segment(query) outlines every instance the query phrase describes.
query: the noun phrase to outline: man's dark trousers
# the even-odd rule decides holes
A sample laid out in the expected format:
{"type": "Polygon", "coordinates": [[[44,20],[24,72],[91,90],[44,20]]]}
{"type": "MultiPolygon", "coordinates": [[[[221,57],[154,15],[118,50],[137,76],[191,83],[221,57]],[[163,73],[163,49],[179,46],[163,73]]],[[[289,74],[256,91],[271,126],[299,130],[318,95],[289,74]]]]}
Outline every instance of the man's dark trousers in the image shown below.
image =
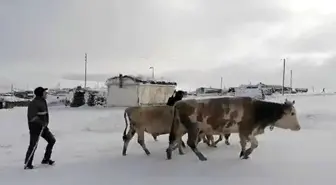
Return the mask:
{"type": "MultiPolygon", "coordinates": [[[[30,128],[30,141],[28,149],[26,153],[25,162],[29,167],[30,164],[31,166],[33,161],[35,150],[34,152],[34,147],[37,146],[39,138],[39,135],[42,129],[41,127],[39,128],[30,128]],[[31,154],[33,154],[32,155],[28,163],[27,162],[28,159],[31,154]]],[[[50,131],[48,127],[45,127],[42,132],[41,137],[45,139],[46,140],[48,144],[47,144],[44,156],[44,160],[49,160],[51,156],[53,147],[56,141],[55,137],[53,135],[50,131]]]]}

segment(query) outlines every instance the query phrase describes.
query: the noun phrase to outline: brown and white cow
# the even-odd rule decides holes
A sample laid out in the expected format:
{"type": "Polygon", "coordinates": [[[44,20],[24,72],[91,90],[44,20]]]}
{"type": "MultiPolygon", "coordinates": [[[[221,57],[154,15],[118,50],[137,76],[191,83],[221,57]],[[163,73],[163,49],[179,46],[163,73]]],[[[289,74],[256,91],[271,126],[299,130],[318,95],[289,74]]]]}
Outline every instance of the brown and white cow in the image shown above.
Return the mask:
{"type": "Polygon", "coordinates": [[[174,114],[178,117],[172,126],[169,138],[169,146],[166,151],[168,159],[171,159],[171,155],[173,148],[176,144],[176,139],[179,138],[181,133],[176,128],[178,128],[180,123],[188,129],[188,139],[187,144],[197,156],[201,160],[208,160],[196,147],[196,140],[200,132],[197,125],[204,122],[203,127],[207,124],[209,128],[202,128],[206,135],[218,134],[239,133],[241,148],[240,157],[246,160],[249,156],[258,145],[258,140],[256,139],[256,135],[264,133],[264,129],[268,126],[281,128],[296,131],[300,130],[300,125],[297,118],[294,106],[295,101],[292,102],[286,101],[282,103],[269,102],[255,99],[248,97],[220,97],[216,98],[198,99],[183,100],[176,103],[174,107],[174,114]],[[246,148],[247,141],[251,143],[251,147],[247,150],[246,148]]]}
{"type": "MultiPolygon", "coordinates": [[[[145,144],[144,139],[144,132],[151,134],[153,136],[157,136],[170,133],[172,122],[173,124],[173,106],[164,105],[162,106],[139,106],[129,107],[125,109],[124,113],[124,117],[126,125],[123,133],[123,137],[124,144],[122,152],[122,155],[126,155],[127,148],[130,141],[137,132],[138,138],[138,142],[148,156],[150,153],[145,144]],[[126,133],[128,126],[127,115],[130,122],[130,128],[127,134],[126,133]]],[[[182,140],[182,135],[178,140],[178,144],[179,152],[182,156],[183,152],[182,147],[186,147],[185,146],[182,140]]],[[[183,133],[186,133],[186,129],[182,125],[178,127],[181,131],[183,133]]]]}

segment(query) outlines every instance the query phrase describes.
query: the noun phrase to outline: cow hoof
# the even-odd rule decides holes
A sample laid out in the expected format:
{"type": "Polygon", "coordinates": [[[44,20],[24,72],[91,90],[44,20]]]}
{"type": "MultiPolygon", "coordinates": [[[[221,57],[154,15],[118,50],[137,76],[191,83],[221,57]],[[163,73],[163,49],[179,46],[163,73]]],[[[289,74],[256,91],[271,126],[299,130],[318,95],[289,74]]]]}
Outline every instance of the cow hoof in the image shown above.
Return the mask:
{"type": "Polygon", "coordinates": [[[240,158],[242,158],[244,156],[244,152],[242,151],[241,150],[239,157],[240,158]]]}
{"type": "Polygon", "coordinates": [[[244,159],[246,159],[244,160],[249,159],[249,156],[245,155],[241,158],[244,159]]]}
{"type": "Polygon", "coordinates": [[[148,155],[152,154],[147,150],[145,150],[146,155],[150,156],[148,155]]]}
{"type": "Polygon", "coordinates": [[[246,152],[241,151],[239,157],[242,159],[249,159],[249,154],[246,152]]]}
{"type": "Polygon", "coordinates": [[[126,152],[125,148],[122,152],[122,155],[125,156],[126,156],[126,152]]]}
{"type": "Polygon", "coordinates": [[[182,152],[179,152],[179,155],[184,155],[186,153],[182,152]]]}
{"type": "Polygon", "coordinates": [[[208,159],[206,157],[201,154],[196,154],[200,161],[206,161],[208,159]]]}
{"type": "Polygon", "coordinates": [[[230,145],[229,141],[225,141],[226,146],[227,145],[230,145]]]}
{"type": "Polygon", "coordinates": [[[200,157],[199,160],[203,161],[207,161],[207,158],[203,156],[204,157],[200,157]]]}
{"type": "Polygon", "coordinates": [[[171,160],[172,156],[172,151],[168,149],[166,151],[167,160],[171,160]]]}

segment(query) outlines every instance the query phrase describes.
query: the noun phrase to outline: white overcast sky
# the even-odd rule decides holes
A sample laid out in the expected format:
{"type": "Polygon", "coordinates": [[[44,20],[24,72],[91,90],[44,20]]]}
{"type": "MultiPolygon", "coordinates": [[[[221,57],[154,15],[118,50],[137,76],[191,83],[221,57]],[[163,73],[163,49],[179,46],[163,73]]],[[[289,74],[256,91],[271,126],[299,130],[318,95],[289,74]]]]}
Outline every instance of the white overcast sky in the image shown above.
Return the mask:
{"type": "Polygon", "coordinates": [[[202,86],[220,87],[220,76],[225,86],[236,86],[240,84],[263,82],[273,84],[282,84],[282,58],[287,58],[286,84],[289,84],[289,71],[293,69],[293,87],[299,87],[336,89],[336,2],[332,0],[171,0],[61,0],[55,1],[35,0],[0,0],[0,88],[9,88],[11,83],[18,87],[34,87],[40,85],[52,87],[66,79],[83,79],[84,65],[84,53],[88,52],[88,80],[103,81],[117,73],[151,75],[150,66],[155,66],[155,76],[177,81],[181,87],[191,88],[202,86]]]}

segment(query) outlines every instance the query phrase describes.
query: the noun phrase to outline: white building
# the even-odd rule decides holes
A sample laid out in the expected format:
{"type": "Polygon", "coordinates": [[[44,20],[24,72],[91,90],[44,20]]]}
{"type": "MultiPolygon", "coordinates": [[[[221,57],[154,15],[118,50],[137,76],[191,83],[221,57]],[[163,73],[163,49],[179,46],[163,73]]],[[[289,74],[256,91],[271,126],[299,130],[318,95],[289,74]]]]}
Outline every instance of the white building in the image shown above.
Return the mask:
{"type": "Polygon", "coordinates": [[[174,82],[161,81],[145,80],[135,77],[129,75],[125,75],[119,74],[121,75],[110,78],[106,81],[107,91],[107,106],[118,106],[122,107],[126,106],[149,105],[165,104],[170,96],[173,94],[177,84],[174,82]]]}

